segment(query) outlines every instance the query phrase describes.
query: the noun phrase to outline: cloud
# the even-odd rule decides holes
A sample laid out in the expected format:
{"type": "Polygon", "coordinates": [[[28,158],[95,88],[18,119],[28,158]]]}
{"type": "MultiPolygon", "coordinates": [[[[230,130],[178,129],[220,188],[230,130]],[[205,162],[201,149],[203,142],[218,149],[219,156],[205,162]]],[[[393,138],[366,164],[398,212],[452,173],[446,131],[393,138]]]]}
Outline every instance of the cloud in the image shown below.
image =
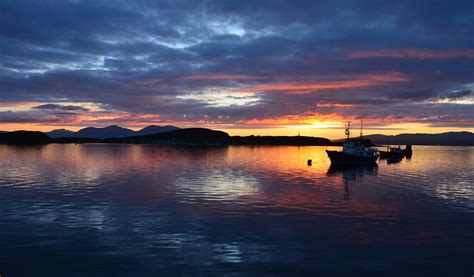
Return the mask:
{"type": "Polygon", "coordinates": [[[59,121],[75,124],[105,123],[143,125],[148,121],[195,125],[206,123],[229,126],[240,126],[241,122],[258,122],[270,119],[292,118],[294,122],[303,122],[308,116],[328,120],[349,117],[364,117],[376,120],[402,120],[424,122],[434,120],[457,125],[474,120],[474,115],[467,110],[474,80],[473,1],[419,1],[415,6],[409,1],[394,1],[374,4],[372,0],[352,1],[200,1],[186,2],[158,1],[109,2],[105,1],[65,1],[61,2],[37,1],[0,1],[0,36],[0,98],[2,102],[17,103],[29,102],[44,103],[30,110],[1,115],[5,121],[39,122],[59,121]],[[81,113],[73,118],[59,117],[60,112],[81,113]],[[92,106],[69,105],[65,103],[91,103],[92,106]],[[457,113],[463,114],[454,121],[450,117],[457,113]],[[440,103],[439,99],[449,99],[451,103],[440,103]],[[94,106],[101,106],[101,114],[94,110],[94,106]]]}
{"type": "Polygon", "coordinates": [[[32,106],[33,109],[46,110],[55,110],[74,111],[90,111],[88,110],[90,109],[79,106],[69,105],[50,104],[49,104],[43,104],[45,105],[41,105],[33,107],[32,106]]]}
{"type": "Polygon", "coordinates": [[[62,113],[54,114],[39,114],[24,112],[0,112],[0,123],[26,123],[35,124],[40,123],[44,124],[57,123],[70,123],[74,122],[76,118],[76,114],[72,114],[70,113],[66,114],[62,113]]]}
{"type": "Polygon", "coordinates": [[[467,97],[472,95],[472,91],[470,90],[461,90],[463,91],[459,91],[451,93],[446,96],[446,98],[453,100],[455,100],[467,97]]]}
{"type": "Polygon", "coordinates": [[[253,92],[258,91],[297,91],[296,94],[303,94],[309,92],[313,90],[336,89],[358,88],[363,87],[367,87],[381,85],[388,83],[397,82],[404,82],[408,80],[408,78],[399,73],[395,73],[391,74],[387,74],[367,76],[358,76],[357,78],[350,80],[344,80],[329,82],[312,83],[294,84],[285,83],[283,84],[277,84],[265,85],[254,87],[246,87],[237,90],[253,92]]]}
{"type": "Polygon", "coordinates": [[[441,51],[426,49],[382,49],[384,50],[379,50],[357,51],[352,53],[350,57],[355,58],[404,58],[427,59],[442,59],[465,58],[474,58],[474,49],[464,50],[449,50],[441,51]]]}
{"type": "Polygon", "coordinates": [[[189,80],[201,80],[205,81],[214,80],[222,80],[226,81],[239,80],[263,80],[268,79],[267,77],[253,76],[251,76],[243,74],[232,74],[218,73],[214,73],[216,74],[196,75],[186,76],[182,79],[189,80]]]}

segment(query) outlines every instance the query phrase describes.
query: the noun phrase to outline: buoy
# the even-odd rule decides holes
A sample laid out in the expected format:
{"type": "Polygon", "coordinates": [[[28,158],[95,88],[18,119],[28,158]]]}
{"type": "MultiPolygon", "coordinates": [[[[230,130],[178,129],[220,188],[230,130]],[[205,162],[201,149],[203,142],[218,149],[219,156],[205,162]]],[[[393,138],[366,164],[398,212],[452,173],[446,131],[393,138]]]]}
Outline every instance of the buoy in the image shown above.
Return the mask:
{"type": "Polygon", "coordinates": [[[312,160],[310,159],[307,160],[307,165],[310,166],[312,165],[312,160]]]}

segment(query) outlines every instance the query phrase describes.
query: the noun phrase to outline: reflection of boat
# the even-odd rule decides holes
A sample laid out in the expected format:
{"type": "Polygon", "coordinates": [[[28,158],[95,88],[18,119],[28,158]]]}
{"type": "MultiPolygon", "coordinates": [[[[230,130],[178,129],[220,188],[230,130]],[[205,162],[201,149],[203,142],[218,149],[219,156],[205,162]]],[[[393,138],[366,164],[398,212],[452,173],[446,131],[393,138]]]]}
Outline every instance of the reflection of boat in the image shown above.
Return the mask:
{"type": "Polygon", "coordinates": [[[331,164],[326,175],[331,176],[335,176],[341,174],[344,180],[348,181],[352,180],[356,180],[366,175],[377,175],[378,165],[375,163],[371,164],[363,164],[359,165],[355,164],[339,165],[331,164]]]}
{"type": "MultiPolygon", "coordinates": [[[[362,139],[356,140],[350,140],[350,123],[348,123],[345,132],[347,138],[343,145],[343,151],[326,150],[327,154],[330,159],[332,164],[372,164],[376,162],[379,157],[379,154],[377,149],[373,147],[366,147],[364,144],[362,139]]],[[[362,136],[362,130],[361,132],[361,138],[362,136]]]]}
{"type": "Polygon", "coordinates": [[[357,164],[359,165],[353,164],[339,165],[331,164],[326,175],[331,176],[336,176],[341,174],[344,181],[344,199],[349,200],[349,191],[350,185],[349,187],[351,181],[356,181],[363,178],[364,175],[370,175],[374,176],[378,174],[377,173],[378,167],[376,163],[371,164],[357,164]]]}
{"type": "Polygon", "coordinates": [[[387,151],[383,151],[381,150],[379,151],[381,160],[382,159],[394,159],[403,158],[404,153],[400,146],[394,147],[387,146],[387,151]]]}

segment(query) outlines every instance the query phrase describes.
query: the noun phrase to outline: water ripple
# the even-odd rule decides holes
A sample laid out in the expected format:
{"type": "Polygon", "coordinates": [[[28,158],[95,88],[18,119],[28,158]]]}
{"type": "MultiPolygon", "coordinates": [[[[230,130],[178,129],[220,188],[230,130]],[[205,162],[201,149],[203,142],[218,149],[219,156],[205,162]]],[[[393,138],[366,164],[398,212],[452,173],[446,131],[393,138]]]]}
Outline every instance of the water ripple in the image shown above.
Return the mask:
{"type": "Polygon", "coordinates": [[[2,213],[0,221],[0,246],[5,254],[0,255],[1,263],[11,265],[4,270],[33,273],[19,266],[25,255],[38,268],[58,268],[58,272],[67,272],[65,268],[75,268],[81,273],[87,266],[89,275],[96,275],[93,269],[100,264],[128,275],[153,272],[179,272],[183,274],[258,273],[263,269],[272,268],[279,272],[296,269],[309,269],[325,273],[339,267],[339,274],[349,274],[351,270],[380,273],[391,272],[393,263],[402,268],[432,268],[436,272],[455,267],[454,273],[473,273],[469,257],[474,256],[473,226],[474,196],[473,147],[414,147],[414,158],[390,165],[381,160],[376,167],[355,167],[343,168],[330,166],[324,147],[252,147],[180,148],[150,145],[84,145],[50,145],[39,147],[16,147],[0,145],[0,206],[2,213]],[[45,257],[54,257],[61,260],[61,265],[54,263],[45,257]],[[307,159],[313,159],[313,166],[306,166],[307,159]],[[438,257],[431,253],[444,253],[438,257]]]}

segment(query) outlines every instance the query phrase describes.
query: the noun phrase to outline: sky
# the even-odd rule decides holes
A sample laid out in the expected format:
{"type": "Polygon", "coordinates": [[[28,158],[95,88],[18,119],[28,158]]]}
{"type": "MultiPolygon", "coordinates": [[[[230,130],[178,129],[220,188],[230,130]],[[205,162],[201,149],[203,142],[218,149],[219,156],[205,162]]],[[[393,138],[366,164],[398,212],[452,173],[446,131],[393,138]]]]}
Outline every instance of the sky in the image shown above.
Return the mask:
{"type": "Polygon", "coordinates": [[[444,1],[435,0],[385,1],[368,0],[286,1],[277,0],[201,1],[16,1],[2,0],[0,4],[0,130],[25,129],[47,131],[60,128],[76,130],[89,126],[118,125],[135,129],[150,125],[174,125],[180,127],[202,127],[223,130],[233,135],[308,135],[335,138],[344,136],[343,124],[351,120],[357,127],[363,119],[365,133],[397,134],[402,133],[460,131],[474,131],[474,0],[444,1]]]}

